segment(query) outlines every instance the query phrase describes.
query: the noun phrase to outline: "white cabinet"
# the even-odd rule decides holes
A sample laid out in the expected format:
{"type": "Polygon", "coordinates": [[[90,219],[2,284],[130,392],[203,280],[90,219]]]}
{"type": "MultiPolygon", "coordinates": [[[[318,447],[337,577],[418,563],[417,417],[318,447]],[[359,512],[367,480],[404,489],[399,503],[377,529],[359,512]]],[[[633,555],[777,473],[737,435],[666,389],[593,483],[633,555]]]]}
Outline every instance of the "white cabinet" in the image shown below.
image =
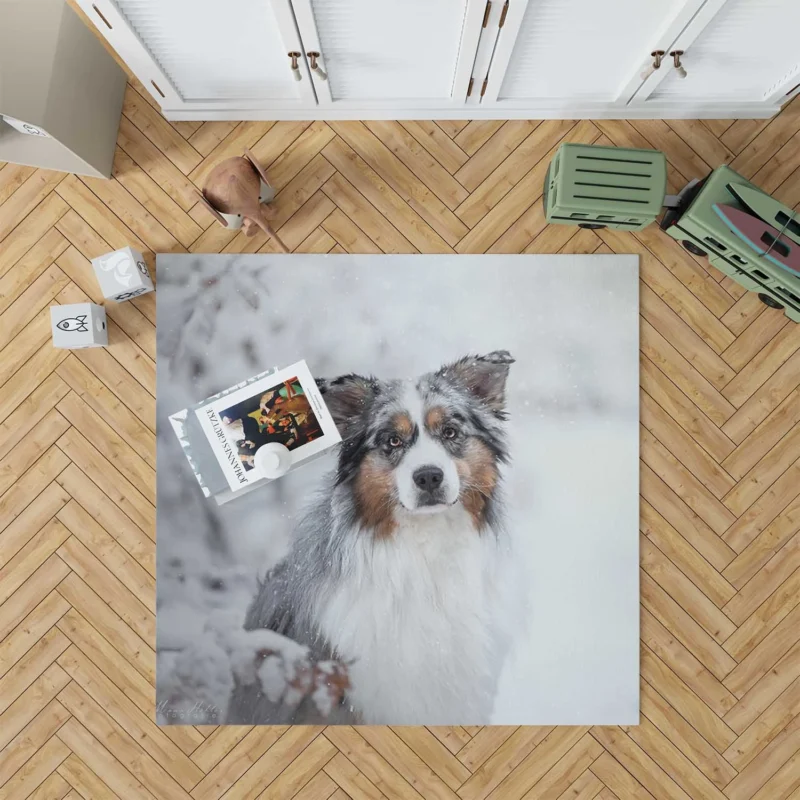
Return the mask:
{"type": "Polygon", "coordinates": [[[485,0],[404,0],[400,2],[377,2],[373,0],[291,0],[308,63],[313,59],[324,72],[314,71],[311,76],[320,108],[395,108],[399,105],[437,108],[463,104],[485,7],[485,0]]]}
{"type": "Polygon", "coordinates": [[[302,80],[295,80],[288,52],[301,50],[302,45],[295,26],[290,0],[224,0],[111,0],[93,0],[79,3],[164,109],[295,109],[312,106],[316,100],[302,58],[298,66],[302,80]]]}
{"type": "Polygon", "coordinates": [[[715,0],[702,8],[702,17],[686,27],[669,46],[669,51],[683,51],[680,58],[687,76],[681,80],[678,70],[668,68],[657,72],[637,93],[633,104],[665,104],[686,103],[699,110],[708,103],[777,102],[795,90],[800,82],[800,42],[798,38],[798,22],[800,18],[800,1],[791,0],[715,0]]]}
{"type": "Polygon", "coordinates": [[[225,0],[76,0],[172,119],[512,118],[769,117],[800,90],[800,49],[795,45],[800,19],[800,0],[470,0],[225,0]]]}
{"type": "Polygon", "coordinates": [[[542,103],[584,105],[618,103],[625,95],[625,89],[642,70],[642,53],[649,53],[671,27],[679,28],[703,0],[673,0],[669,2],[643,2],[639,0],[616,0],[612,3],[593,0],[530,0],[526,3],[516,1],[514,6],[520,19],[516,26],[511,18],[500,32],[483,101],[509,107],[542,103]],[[519,14],[519,7],[525,5],[524,13],[519,14]]]}

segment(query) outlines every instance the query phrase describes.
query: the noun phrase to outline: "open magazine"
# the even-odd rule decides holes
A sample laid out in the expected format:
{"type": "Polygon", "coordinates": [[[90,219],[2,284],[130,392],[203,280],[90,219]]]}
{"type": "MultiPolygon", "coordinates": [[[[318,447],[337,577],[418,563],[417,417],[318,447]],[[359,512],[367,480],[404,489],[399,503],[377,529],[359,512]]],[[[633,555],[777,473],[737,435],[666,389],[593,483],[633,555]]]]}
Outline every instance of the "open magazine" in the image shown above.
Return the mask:
{"type": "Polygon", "coordinates": [[[272,442],[280,443],[290,451],[292,469],[319,455],[341,441],[341,437],[305,362],[301,361],[286,368],[258,375],[170,417],[171,422],[206,496],[217,493],[224,488],[236,493],[268,480],[255,468],[255,454],[259,447],[272,442]],[[223,488],[214,476],[220,471],[227,486],[223,488]],[[209,451],[218,470],[209,466],[209,451]],[[201,432],[200,440],[193,430],[201,432]]]}

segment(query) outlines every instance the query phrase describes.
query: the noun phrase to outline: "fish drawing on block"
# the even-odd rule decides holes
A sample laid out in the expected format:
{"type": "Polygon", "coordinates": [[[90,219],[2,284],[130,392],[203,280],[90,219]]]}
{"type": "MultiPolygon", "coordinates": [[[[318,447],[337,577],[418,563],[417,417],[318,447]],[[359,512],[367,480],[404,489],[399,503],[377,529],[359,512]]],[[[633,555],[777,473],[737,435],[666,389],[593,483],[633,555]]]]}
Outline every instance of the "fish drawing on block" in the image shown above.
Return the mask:
{"type": "Polygon", "coordinates": [[[755,252],[780,268],[796,275],[800,275],[800,246],[792,240],[759,218],[726,204],[714,204],[713,209],[733,232],[750,246],[755,252]]]}
{"type": "Polygon", "coordinates": [[[88,332],[88,326],[86,322],[87,315],[81,315],[70,318],[66,318],[58,322],[56,327],[63,331],[70,332],[88,332]]]}

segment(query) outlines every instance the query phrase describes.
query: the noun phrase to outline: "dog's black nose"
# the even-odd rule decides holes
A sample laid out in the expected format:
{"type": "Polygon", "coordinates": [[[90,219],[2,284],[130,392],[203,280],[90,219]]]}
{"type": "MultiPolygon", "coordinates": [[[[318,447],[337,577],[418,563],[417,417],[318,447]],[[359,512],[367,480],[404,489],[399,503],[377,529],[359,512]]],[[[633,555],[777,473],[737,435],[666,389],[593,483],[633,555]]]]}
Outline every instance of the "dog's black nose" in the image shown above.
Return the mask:
{"type": "Polygon", "coordinates": [[[432,466],[424,466],[417,469],[413,474],[413,480],[417,487],[425,491],[432,491],[438,489],[443,482],[444,476],[442,469],[432,466]]]}

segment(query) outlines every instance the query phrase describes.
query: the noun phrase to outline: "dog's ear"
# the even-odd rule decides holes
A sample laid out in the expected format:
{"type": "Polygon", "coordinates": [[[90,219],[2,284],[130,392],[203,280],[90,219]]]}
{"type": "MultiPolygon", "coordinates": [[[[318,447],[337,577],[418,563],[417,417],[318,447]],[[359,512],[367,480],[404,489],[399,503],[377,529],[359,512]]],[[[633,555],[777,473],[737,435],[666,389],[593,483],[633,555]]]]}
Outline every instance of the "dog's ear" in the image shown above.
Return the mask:
{"type": "Polygon", "coordinates": [[[378,380],[372,377],[366,377],[354,374],[348,374],[332,379],[316,379],[316,383],[339,431],[346,438],[355,422],[361,418],[364,412],[371,404],[380,391],[380,384],[378,380]]]}
{"type": "Polygon", "coordinates": [[[474,396],[483,402],[494,412],[501,416],[504,412],[506,396],[505,388],[510,366],[515,360],[507,350],[498,350],[482,356],[466,356],[451,364],[443,367],[436,374],[445,380],[465,388],[474,396]]]}

